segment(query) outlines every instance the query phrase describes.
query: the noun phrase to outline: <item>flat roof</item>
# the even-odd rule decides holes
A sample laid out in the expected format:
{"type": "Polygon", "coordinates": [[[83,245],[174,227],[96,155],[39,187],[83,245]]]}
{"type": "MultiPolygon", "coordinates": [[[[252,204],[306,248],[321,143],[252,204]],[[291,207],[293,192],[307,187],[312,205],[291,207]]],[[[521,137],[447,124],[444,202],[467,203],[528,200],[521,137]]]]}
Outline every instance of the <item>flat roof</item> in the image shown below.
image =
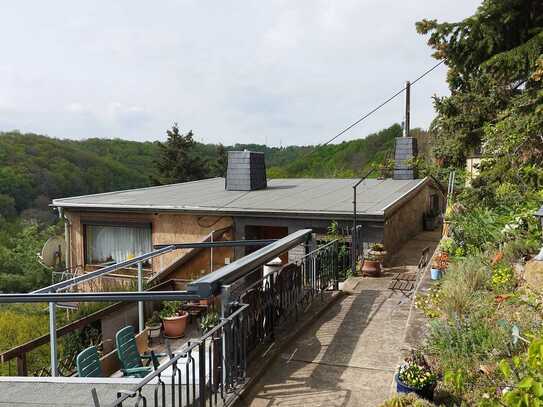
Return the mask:
{"type": "MultiPolygon", "coordinates": [[[[269,179],[267,189],[251,191],[226,191],[224,178],[213,178],[203,180],[152,187],[57,199],[53,200],[53,206],[58,207],[94,210],[129,211],[157,211],[196,212],[251,215],[276,215],[284,217],[289,215],[332,216],[351,216],[353,208],[353,186],[358,179],[315,179],[311,178],[269,179]]],[[[426,183],[431,180],[427,178],[410,180],[380,179],[367,179],[357,188],[357,213],[361,215],[382,216],[390,212],[404,200],[409,198],[426,183]]]]}

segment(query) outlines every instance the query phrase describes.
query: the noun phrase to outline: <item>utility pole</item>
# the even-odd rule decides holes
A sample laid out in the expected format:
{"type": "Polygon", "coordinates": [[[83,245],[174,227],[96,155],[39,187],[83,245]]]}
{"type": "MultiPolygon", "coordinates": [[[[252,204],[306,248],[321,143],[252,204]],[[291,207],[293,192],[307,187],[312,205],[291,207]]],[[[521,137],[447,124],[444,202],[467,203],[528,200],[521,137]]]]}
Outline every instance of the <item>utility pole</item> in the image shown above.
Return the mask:
{"type": "Polygon", "coordinates": [[[405,92],[405,112],[404,129],[403,136],[405,137],[409,137],[410,127],[410,81],[406,81],[405,92]]]}

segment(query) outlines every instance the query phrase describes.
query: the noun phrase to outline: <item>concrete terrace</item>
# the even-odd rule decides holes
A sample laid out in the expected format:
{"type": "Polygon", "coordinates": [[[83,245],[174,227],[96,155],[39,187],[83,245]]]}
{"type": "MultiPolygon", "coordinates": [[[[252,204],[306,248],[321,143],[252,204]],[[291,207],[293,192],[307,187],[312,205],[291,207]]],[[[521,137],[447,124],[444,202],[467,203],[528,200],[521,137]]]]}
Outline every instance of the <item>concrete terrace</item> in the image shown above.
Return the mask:
{"type": "Polygon", "coordinates": [[[385,276],[380,278],[351,278],[347,288],[351,294],[342,298],[325,311],[309,328],[286,347],[240,404],[253,407],[290,406],[377,406],[394,392],[393,379],[396,369],[404,354],[420,337],[422,317],[411,305],[411,300],[403,294],[387,289],[392,275],[400,269],[411,270],[417,266],[422,248],[429,246],[432,253],[440,237],[438,232],[424,232],[406,244],[394,260],[393,267],[385,272],[385,276]]]}
{"type": "MultiPolygon", "coordinates": [[[[419,261],[422,249],[429,246],[432,253],[441,235],[437,232],[423,232],[407,243],[393,260],[393,266],[380,278],[365,278],[357,277],[349,279],[344,289],[350,295],[339,296],[335,293],[329,293],[335,300],[315,301],[316,317],[307,319],[307,324],[301,325],[301,333],[286,341],[286,345],[279,345],[279,355],[265,369],[265,374],[238,400],[238,405],[255,407],[288,406],[377,406],[394,392],[393,381],[395,370],[406,351],[420,339],[424,320],[405,295],[388,289],[392,276],[400,270],[409,271],[414,269],[419,261]]],[[[103,404],[112,401],[119,389],[129,389],[138,383],[140,379],[122,378],[70,378],[0,377],[0,406],[36,407],[69,406],[92,406],[90,389],[95,386],[103,404]]],[[[143,393],[151,399],[154,386],[146,386],[143,393]]],[[[162,344],[156,347],[159,352],[163,348],[162,344]]],[[[173,345],[182,345],[183,340],[173,345]]]]}

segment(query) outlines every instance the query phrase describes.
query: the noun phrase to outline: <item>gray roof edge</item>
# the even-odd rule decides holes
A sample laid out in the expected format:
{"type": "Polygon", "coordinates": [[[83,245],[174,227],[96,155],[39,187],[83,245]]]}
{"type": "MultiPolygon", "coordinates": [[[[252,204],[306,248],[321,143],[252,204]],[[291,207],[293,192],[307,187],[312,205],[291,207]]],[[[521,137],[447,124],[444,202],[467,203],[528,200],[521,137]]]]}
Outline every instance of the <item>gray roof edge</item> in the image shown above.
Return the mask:
{"type": "MultiPolygon", "coordinates": [[[[87,204],[68,204],[61,207],[68,209],[75,209],[84,212],[160,212],[198,214],[225,216],[223,215],[253,217],[277,217],[286,218],[291,217],[304,218],[327,219],[334,218],[351,220],[353,216],[351,211],[334,212],[332,211],[315,211],[263,210],[249,209],[217,208],[161,206],[121,205],[87,204]]],[[[357,215],[359,219],[368,218],[382,218],[384,214],[382,211],[364,212],[358,211],[357,215]]]]}
{"type": "Polygon", "coordinates": [[[136,188],[121,190],[112,191],[94,194],[90,194],[53,199],[51,206],[56,207],[66,207],[70,206],[68,201],[66,205],[61,201],[66,201],[83,198],[90,197],[98,197],[103,196],[114,195],[120,193],[147,190],[151,190],[165,188],[180,185],[203,182],[219,179],[224,180],[224,178],[220,177],[212,177],[203,179],[178,183],[169,184],[153,186],[136,188]]]}
{"type": "Polygon", "coordinates": [[[420,189],[427,185],[428,183],[433,182],[429,177],[425,177],[425,178],[417,180],[420,181],[401,196],[391,203],[384,208],[383,209],[383,213],[385,218],[386,218],[393,214],[403,203],[408,201],[408,200],[412,199],[413,195],[420,189]]]}

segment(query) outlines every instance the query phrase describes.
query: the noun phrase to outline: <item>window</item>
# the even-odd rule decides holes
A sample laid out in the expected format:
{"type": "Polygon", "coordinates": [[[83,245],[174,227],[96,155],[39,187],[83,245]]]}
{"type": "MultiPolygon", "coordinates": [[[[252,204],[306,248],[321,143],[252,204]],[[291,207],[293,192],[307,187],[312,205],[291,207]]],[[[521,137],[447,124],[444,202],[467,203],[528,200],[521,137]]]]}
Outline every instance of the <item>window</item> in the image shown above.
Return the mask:
{"type": "Polygon", "coordinates": [[[151,229],[150,225],[125,226],[123,225],[101,225],[87,224],[85,227],[85,264],[98,264],[110,262],[120,262],[152,251],[151,238],[151,229]]]}

